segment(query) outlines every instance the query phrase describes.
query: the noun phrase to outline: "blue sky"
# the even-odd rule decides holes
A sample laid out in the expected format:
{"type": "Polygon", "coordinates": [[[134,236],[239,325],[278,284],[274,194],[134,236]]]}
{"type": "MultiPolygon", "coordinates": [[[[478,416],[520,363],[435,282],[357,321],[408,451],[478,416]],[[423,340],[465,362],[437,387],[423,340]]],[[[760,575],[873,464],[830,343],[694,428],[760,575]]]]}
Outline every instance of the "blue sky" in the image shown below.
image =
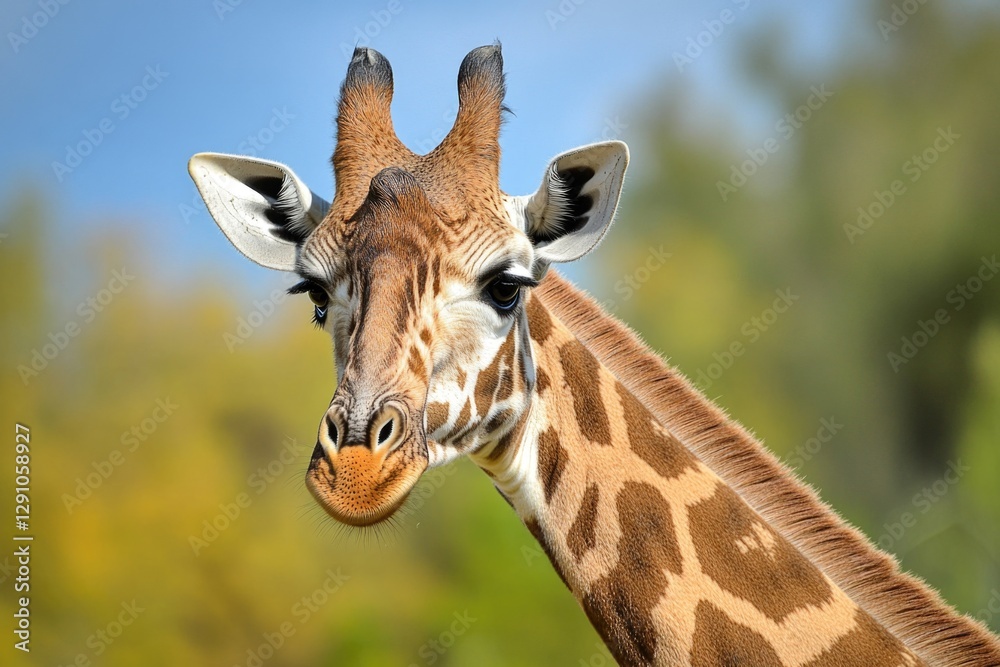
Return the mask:
{"type": "MultiPolygon", "coordinates": [[[[775,112],[742,83],[733,48],[763,23],[778,18],[785,24],[795,62],[806,70],[820,70],[845,49],[845,36],[878,37],[873,19],[853,1],[815,5],[781,0],[721,0],[699,3],[610,0],[480,3],[385,0],[346,3],[213,0],[154,3],[10,0],[1,8],[0,83],[5,93],[0,109],[4,140],[0,160],[0,197],[5,201],[30,184],[45,193],[59,233],[52,243],[53,262],[74,249],[100,224],[127,230],[152,257],[148,271],[166,284],[208,270],[235,284],[256,285],[264,273],[233,252],[197,201],[185,168],[188,157],[198,151],[248,152],[289,164],[318,193],[330,197],[334,106],[350,51],[357,42],[377,48],[391,60],[396,82],[393,112],[399,136],[418,152],[429,150],[449,128],[456,104],[455,81],[460,60],[472,48],[498,39],[503,43],[508,82],[508,104],[516,114],[504,126],[501,186],[510,193],[533,191],[550,156],[611,134],[630,141],[638,128],[629,110],[666,82],[680,80],[696,105],[725,110],[738,131],[750,136],[770,125],[775,112]],[[673,56],[726,12],[731,20],[696,59],[679,71],[673,56]],[[76,166],[67,161],[67,150],[82,143],[94,145],[76,166]]],[[[642,169],[642,146],[632,142],[633,170],[642,169]]]]}

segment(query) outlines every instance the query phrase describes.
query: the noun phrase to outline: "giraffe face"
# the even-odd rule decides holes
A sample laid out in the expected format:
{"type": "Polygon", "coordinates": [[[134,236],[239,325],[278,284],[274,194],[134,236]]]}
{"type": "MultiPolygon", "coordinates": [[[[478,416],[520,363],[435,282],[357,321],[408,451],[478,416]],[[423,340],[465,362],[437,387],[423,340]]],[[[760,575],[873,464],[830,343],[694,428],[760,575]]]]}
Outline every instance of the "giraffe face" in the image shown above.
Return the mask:
{"type": "Polygon", "coordinates": [[[305,241],[298,258],[299,273],[306,279],[292,291],[306,291],[317,305],[315,319],[333,337],[338,380],[336,393],[320,424],[317,443],[307,474],[307,484],[316,499],[336,520],[355,525],[374,523],[391,516],[428,465],[438,465],[483,445],[489,434],[515,419],[525,404],[531,385],[524,372],[532,366],[501,351],[531,348],[512,341],[525,327],[522,293],[533,285],[534,249],[527,236],[510,223],[505,210],[467,206],[458,224],[441,213],[412,173],[393,166],[376,174],[360,207],[349,215],[334,204],[330,217],[305,241]]]}
{"type": "Polygon", "coordinates": [[[499,46],[475,48],[463,61],[458,77],[459,109],[454,127],[436,149],[425,156],[412,153],[396,138],[391,121],[392,73],[387,60],[372,49],[357,48],[341,91],[334,157],[336,191],[332,206],[309,190],[288,167],[264,160],[216,154],[196,154],[188,168],[214,219],[232,243],[250,259],[270,268],[298,273],[304,280],[291,291],[308,293],[315,304],[315,320],[333,337],[338,386],[320,424],[316,448],[307,473],[307,486],[326,511],[341,522],[365,526],[390,517],[426,468],[483,448],[511,430],[532,400],[534,365],[523,298],[553,262],[569,262],[592,250],[611,224],[629,156],[621,141],[595,144],[557,156],[546,169],[540,189],[531,196],[511,197],[499,191],[499,136],[505,83],[499,46]]]}

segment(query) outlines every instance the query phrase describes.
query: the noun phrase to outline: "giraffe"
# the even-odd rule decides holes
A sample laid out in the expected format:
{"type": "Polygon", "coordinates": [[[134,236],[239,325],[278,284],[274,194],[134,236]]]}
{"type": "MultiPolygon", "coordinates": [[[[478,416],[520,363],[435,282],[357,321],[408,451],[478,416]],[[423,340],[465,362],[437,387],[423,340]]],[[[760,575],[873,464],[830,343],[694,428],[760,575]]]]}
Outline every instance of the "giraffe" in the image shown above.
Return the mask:
{"type": "Polygon", "coordinates": [[[267,268],[296,273],[303,280],[289,291],[309,295],[315,324],[332,335],[337,386],[322,419],[305,479],[309,492],[334,520],[363,527],[386,520],[399,508],[424,471],[467,455],[482,469],[533,535],[618,662],[623,665],[970,665],[1000,665],[1000,641],[974,620],[959,614],[841,518],[734,420],[729,418],[621,323],[549,267],[589,254],[607,232],[616,210],[629,157],[625,143],[610,140],[560,154],[551,161],[535,194],[511,197],[499,190],[499,139],[506,90],[501,49],[497,44],[476,48],[463,59],[458,76],[459,109],[452,130],[432,152],[417,156],[396,137],[391,120],[392,70],[385,56],[370,48],[356,48],[339,95],[332,204],[315,194],[283,164],[255,158],[201,152],[190,160],[189,171],[218,226],[241,253],[267,268]]]}

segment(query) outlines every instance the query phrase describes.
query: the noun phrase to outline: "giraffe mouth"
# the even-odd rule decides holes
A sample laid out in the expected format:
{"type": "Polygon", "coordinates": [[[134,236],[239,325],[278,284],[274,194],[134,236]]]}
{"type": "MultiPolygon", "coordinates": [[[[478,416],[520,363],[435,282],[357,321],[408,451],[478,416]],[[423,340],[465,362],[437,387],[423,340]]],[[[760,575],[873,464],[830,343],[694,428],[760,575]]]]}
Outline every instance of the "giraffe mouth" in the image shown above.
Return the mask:
{"type": "Polygon", "coordinates": [[[416,455],[401,448],[389,453],[372,453],[367,447],[357,446],[345,447],[328,457],[318,444],[306,472],[306,486],[323,509],[336,520],[348,525],[361,527],[376,524],[389,518],[401,506],[427,466],[427,455],[416,455]]]}

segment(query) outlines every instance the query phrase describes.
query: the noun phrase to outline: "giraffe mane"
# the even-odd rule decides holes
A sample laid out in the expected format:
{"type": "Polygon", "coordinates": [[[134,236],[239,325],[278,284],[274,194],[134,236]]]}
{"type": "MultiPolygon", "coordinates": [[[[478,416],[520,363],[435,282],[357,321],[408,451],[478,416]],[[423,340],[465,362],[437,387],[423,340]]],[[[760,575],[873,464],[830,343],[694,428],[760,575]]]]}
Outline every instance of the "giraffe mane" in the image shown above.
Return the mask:
{"type": "Polygon", "coordinates": [[[666,363],[631,328],[604,312],[591,298],[552,270],[534,291],[544,305],[643,403],[656,419],[749,504],[751,508],[820,569],[857,604],[926,661],[933,664],[976,666],[1000,665],[1000,643],[982,624],[953,610],[923,580],[901,571],[895,558],[875,547],[866,537],[819,498],[816,492],[739,424],[699,392],[681,373],[666,363]]]}

